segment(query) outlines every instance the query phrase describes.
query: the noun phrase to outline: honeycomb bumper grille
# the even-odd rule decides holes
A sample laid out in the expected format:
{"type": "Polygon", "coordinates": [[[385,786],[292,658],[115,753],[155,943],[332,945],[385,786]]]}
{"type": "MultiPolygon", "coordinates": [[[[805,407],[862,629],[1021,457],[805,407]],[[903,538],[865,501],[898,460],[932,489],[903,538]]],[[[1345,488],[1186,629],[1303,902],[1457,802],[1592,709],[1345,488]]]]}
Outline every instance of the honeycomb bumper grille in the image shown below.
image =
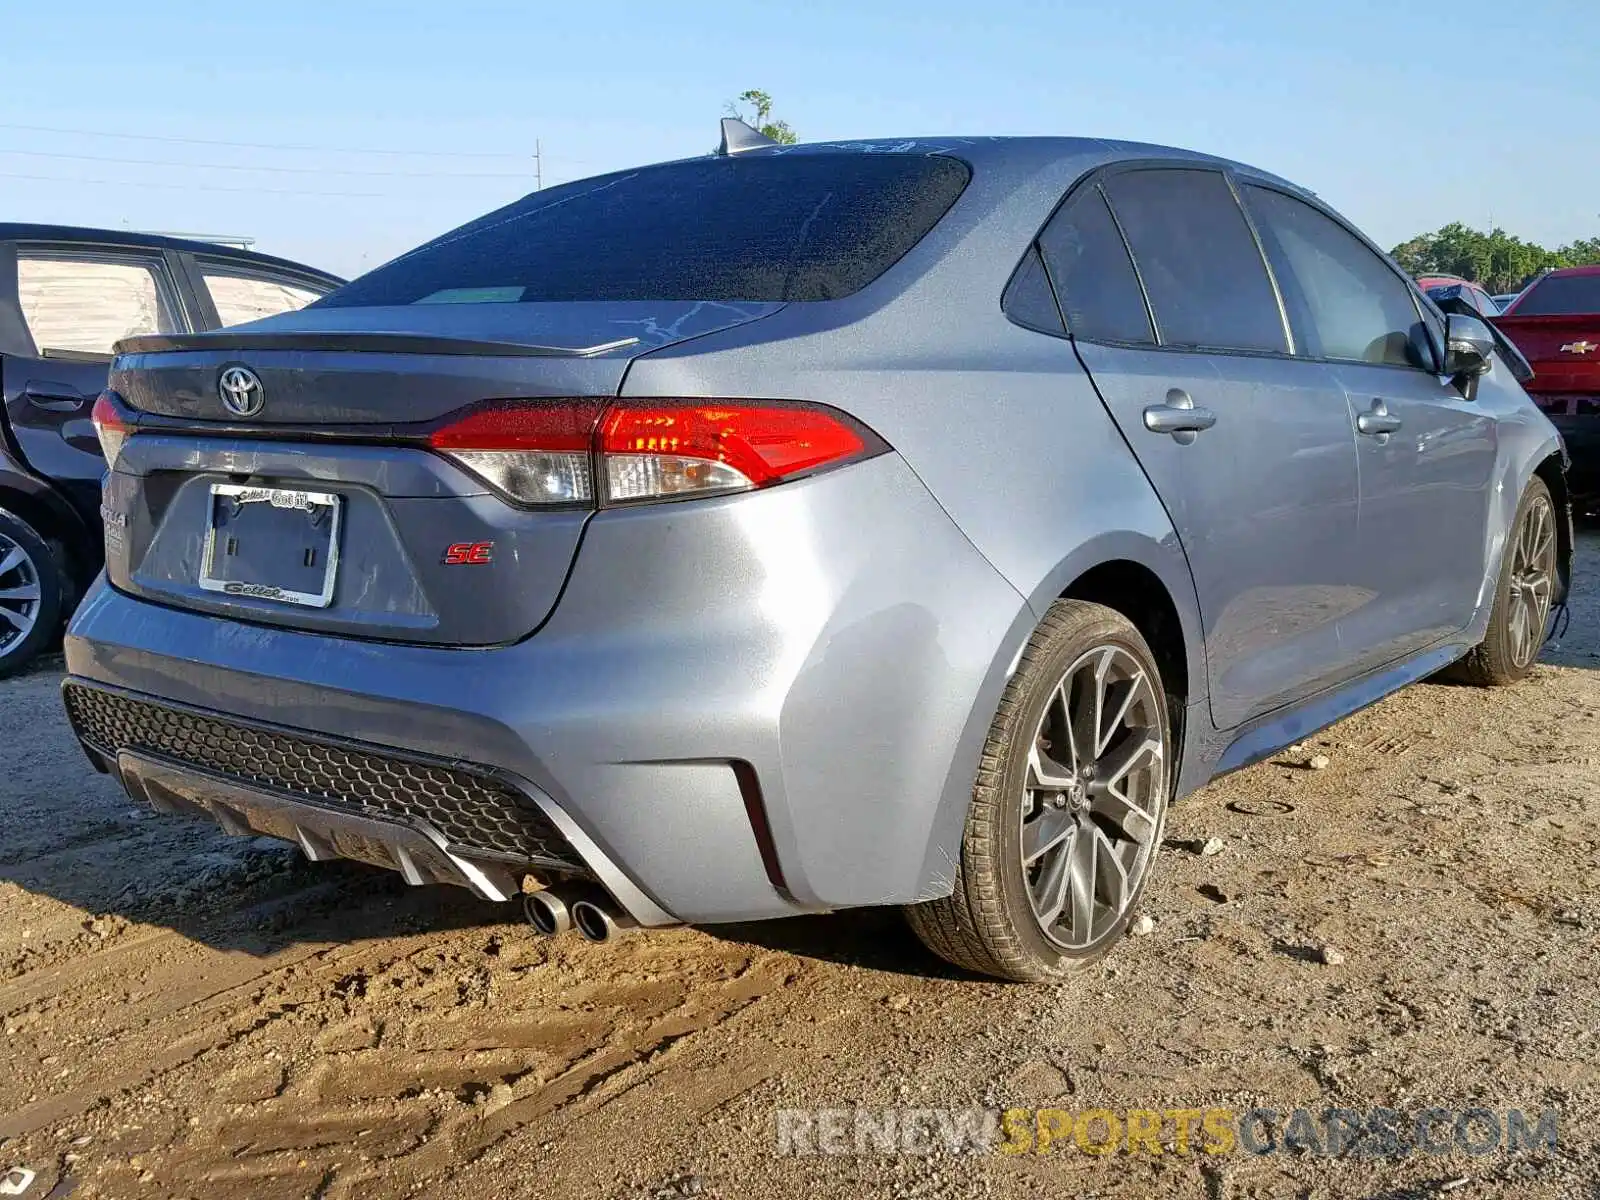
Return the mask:
{"type": "Polygon", "coordinates": [[[560,864],[582,872],[582,861],[543,811],[497,777],[460,766],[398,756],[380,748],[344,744],[240,723],[70,682],[62,689],[69,716],[80,739],[111,762],[124,750],[146,753],[225,778],[277,792],[319,807],[409,824],[425,821],[453,847],[514,862],[560,864]]]}

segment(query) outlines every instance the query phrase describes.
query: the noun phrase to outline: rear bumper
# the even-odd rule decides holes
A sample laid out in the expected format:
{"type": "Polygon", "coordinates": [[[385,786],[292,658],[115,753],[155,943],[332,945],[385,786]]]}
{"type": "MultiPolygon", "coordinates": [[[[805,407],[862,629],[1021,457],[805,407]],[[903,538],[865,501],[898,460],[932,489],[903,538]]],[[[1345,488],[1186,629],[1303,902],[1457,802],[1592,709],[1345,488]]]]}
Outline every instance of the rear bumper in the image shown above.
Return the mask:
{"type": "MultiPolygon", "coordinates": [[[[522,781],[462,764],[233,719],[70,678],[61,689],[69,721],[92,762],[118,777],[128,794],[163,812],[210,816],[230,835],[270,834],[298,844],[313,862],[342,856],[400,871],[411,883],[445,882],[467,887],[486,899],[507,901],[519,892],[520,874],[529,869],[584,875],[595,874],[550,814],[550,802],[522,781]]],[[[634,896],[636,917],[667,919],[634,896]]]]}
{"type": "MultiPolygon", "coordinates": [[[[366,753],[447,763],[507,782],[560,832],[582,863],[640,923],[755,919],[842,906],[913,901],[947,893],[981,743],[1005,681],[1005,646],[1034,621],[1022,599],[965,540],[902,461],[892,454],[762,493],[600,514],[591,523],[559,606],[540,634],[514,646],[473,651],[386,644],[259,626],[155,605],[99,584],[80,608],[66,641],[70,683],[121,689],[142,699],[315,742],[355,743],[366,753]]],[[[162,780],[194,807],[267,813],[259,782],[228,769],[220,782],[248,793],[232,799],[162,780]]],[[[290,821],[316,835],[326,805],[290,821]]],[[[482,866],[444,831],[448,850],[482,866]]],[[[109,766],[125,746],[99,747],[109,766]]],[[[417,842],[396,840],[416,860],[417,842]]],[[[135,784],[151,774],[136,762],[135,784]]]]}
{"type": "Polygon", "coordinates": [[[364,815],[346,808],[324,807],[265,788],[253,787],[236,779],[214,776],[160,758],[125,750],[110,759],[111,767],[130,797],[141,799],[160,812],[212,817],[226,833],[241,836],[264,834],[296,843],[313,862],[344,857],[396,870],[413,884],[448,883],[469,888],[485,899],[507,902],[520,891],[520,882],[513,866],[449,843],[437,830],[422,822],[405,822],[364,815]]]}

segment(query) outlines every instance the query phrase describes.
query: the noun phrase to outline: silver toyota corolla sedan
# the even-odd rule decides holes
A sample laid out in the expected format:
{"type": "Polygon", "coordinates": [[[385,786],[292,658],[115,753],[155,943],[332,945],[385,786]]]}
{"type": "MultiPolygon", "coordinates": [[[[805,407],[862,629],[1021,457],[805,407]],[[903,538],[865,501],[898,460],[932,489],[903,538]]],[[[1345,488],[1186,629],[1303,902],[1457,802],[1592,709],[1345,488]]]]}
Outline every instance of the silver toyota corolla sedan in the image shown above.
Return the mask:
{"type": "Polygon", "coordinates": [[[1373,244],[1306,190],[1253,168],[1182,150],[1090,139],[920,139],[775,147],[733,127],[722,154],[626,171],[540,191],[412,251],[299,312],[215,333],[125,341],[95,415],[106,454],[107,569],[71,625],[65,705],[91,760],[159,810],[207,814],[229,832],[285,837],[314,859],[345,856],[524,904],[544,932],[747,920],[868,905],[903,905],[926,944],[958,965],[1016,980],[1058,980],[1108,950],[1136,913],[1172,801],[1442,667],[1480,684],[1511,684],[1529,671],[1569,582],[1572,542],[1561,443],[1480,321],[1441,314],[1373,244]]]}

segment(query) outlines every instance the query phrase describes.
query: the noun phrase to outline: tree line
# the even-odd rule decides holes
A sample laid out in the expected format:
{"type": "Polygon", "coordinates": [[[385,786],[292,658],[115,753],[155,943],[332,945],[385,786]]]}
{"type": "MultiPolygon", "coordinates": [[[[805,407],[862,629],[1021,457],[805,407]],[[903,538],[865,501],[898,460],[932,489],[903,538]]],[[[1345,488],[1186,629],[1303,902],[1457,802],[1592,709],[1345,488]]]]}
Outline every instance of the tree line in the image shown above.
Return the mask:
{"type": "Polygon", "coordinates": [[[1543,270],[1600,263],[1600,237],[1583,239],[1552,249],[1519,238],[1499,228],[1484,232],[1455,221],[1432,233],[1422,234],[1396,246],[1390,253],[1403,269],[1414,276],[1425,274],[1450,274],[1478,283],[1493,294],[1519,291],[1543,270]]]}

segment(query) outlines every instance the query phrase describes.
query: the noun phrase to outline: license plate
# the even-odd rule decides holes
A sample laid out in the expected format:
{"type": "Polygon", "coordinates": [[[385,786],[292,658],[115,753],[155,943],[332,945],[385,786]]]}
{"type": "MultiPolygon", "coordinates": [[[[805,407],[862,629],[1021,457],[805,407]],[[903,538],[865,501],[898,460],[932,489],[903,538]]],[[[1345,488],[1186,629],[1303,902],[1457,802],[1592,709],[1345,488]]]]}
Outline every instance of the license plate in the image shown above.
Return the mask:
{"type": "Polygon", "coordinates": [[[342,498],[330,493],[218,483],[210,486],[210,506],[199,585],[213,592],[321,608],[331,604],[336,580],[342,498]]]}

